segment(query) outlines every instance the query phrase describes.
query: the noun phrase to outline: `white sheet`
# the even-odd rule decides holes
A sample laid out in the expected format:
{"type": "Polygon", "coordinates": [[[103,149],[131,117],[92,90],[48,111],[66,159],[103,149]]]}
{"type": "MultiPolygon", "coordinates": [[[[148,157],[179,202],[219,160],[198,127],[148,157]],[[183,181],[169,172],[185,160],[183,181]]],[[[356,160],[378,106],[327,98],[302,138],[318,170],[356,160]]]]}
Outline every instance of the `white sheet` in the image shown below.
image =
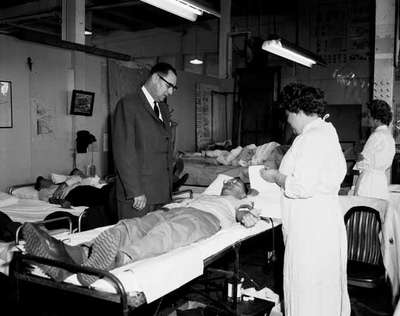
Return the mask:
{"type": "Polygon", "coordinates": [[[79,206],[81,207],[73,207],[70,209],[65,209],[58,205],[49,203],[44,201],[31,199],[18,199],[16,203],[9,205],[0,207],[0,211],[4,213],[10,217],[13,221],[20,222],[31,222],[43,220],[47,215],[56,211],[65,211],[77,216],[79,216],[87,207],[79,206]]]}
{"type": "Polygon", "coordinates": [[[39,198],[39,191],[35,190],[34,185],[27,185],[25,186],[24,186],[12,189],[12,190],[11,194],[16,197],[20,199],[33,199],[38,200],[39,198]]]}
{"type": "MultiPolygon", "coordinates": [[[[74,207],[71,209],[63,209],[58,205],[38,200],[28,199],[17,199],[16,203],[6,206],[0,207],[0,211],[6,214],[15,222],[34,222],[43,220],[48,215],[56,211],[66,211],[74,215],[79,216],[87,207],[74,207]]],[[[15,242],[0,242],[0,273],[8,275],[9,263],[12,257],[12,251],[16,250],[15,247],[15,242]]]]}
{"type": "Polygon", "coordinates": [[[0,192],[0,207],[6,206],[17,203],[18,202],[18,198],[9,194],[2,192],[0,192]]]}

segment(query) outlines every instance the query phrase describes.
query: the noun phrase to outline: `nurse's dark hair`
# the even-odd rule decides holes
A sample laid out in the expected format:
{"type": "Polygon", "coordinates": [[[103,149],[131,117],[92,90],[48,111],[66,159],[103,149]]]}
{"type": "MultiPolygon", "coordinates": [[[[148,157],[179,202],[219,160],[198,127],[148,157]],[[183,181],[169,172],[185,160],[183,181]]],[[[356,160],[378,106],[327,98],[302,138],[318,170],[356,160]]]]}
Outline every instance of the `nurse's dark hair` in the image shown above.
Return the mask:
{"type": "Polygon", "coordinates": [[[307,115],[311,115],[316,114],[319,116],[323,116],[325,112],[326,101],[324,99],[324,93],[321,89],[299,83],[292,83],[285,86],[279,96],[278,102],[281,108],[289,112],[297,113],[301,110],[307,115]]]}
{"type": "Polygon", "coordinates": [[[171,65],[167,63],[161,62],[156,64],[151,68],[149,76],[153,75],[155,73],[166,75],[167,75],[169,71],[173,72],[175,75],[176,76],[177,76],[177,72],[175,68],[171,65]]]}
{"type": "Polygon", "coordinates": [[[375,99],[370,102],[367,105],[370,112],[371,117],[378,120],[382,123],[386,125],[390,124],[392,120],[392,112],[390,107],[387,102],[384,101],[379,99],[375,99]]]}

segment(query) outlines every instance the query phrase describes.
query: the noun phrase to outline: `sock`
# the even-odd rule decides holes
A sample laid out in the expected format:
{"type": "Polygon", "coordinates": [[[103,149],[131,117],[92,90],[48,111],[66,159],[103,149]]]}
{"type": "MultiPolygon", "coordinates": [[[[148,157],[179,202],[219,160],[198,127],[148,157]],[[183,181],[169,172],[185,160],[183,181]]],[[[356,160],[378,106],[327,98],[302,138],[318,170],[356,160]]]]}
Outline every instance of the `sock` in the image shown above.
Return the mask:
{"type": "Polygon", "coordinates": [[[68,254],[77,265],[82,265],[83,263],[87,258],[88,257],[87,252],[85,252],[84,246],[78,246],[80,247],[75,246],[71,246],[66,244],[64,246],[66,251],[68,254]]]}

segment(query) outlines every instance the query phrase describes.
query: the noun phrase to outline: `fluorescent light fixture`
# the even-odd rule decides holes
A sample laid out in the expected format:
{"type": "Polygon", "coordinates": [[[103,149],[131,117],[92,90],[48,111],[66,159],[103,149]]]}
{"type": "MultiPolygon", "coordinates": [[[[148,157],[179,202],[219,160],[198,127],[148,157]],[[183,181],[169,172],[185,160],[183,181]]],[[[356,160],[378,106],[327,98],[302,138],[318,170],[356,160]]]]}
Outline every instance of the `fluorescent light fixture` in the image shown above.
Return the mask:
{"type": "Polygon", "coordinates": [[[195,58],[189,61],[190,63],[195,65],[199,65],[203,64],[203,61],[195,57],[195,58]]]}
{"type": "Polygon", "coordinates": [[[86,36],[91,35],[93,34],[92,31],[85,29],[84,34],[84,35],[88,35],[86,36]]]}
{"type": "Polygon", "coordinates": [[[198,16],[202,15],[204,10],[203,10],[198,7],[187,1],[179,0],[141,0],[141,1],[154,6],[158,8],[169,12],[176,15],[194,22],[198,16]]]}
{"type": "Polygon", "coordinates": [[[310,68],[315,64],[326,65],[325,61],[323,60],[317,55],[313,53],[295,45],[281,38],[273,38],[275,39],[266,40],[262,45],[262,49],[274,54],[293,61],[300,64],[310,68]]]}

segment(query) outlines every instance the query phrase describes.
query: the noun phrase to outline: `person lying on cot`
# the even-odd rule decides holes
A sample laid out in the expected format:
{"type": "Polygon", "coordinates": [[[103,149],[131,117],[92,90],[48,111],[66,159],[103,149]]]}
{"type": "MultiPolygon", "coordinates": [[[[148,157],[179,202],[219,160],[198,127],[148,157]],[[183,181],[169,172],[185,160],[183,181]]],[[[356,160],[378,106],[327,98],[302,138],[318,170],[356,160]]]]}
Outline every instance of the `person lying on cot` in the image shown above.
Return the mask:
{"type": "Polygon", "coordinates": [[[92,206],[101,205],[105,202],[104,198],[108,195],[109,188],[104,183],[100,183],[98,179],[87,177],[78,169],[73,169],[69,177],[66,177],[64,182],[60,183],[54,183],[52,179],[47,179],[41,176],[37,177],[34,188],[39,192],[39,199],[54,204],[59,204],[65,208],[70,208],[70,206],[92,206]]]}
{"type": "MultiPolygon", "coordinates": [[[[221,229],[229,227],[239,222],[246,227],[251,227],[255,225],[259,218],[246,198],[247,192],[245,184],[238,178],[233,178],[224,182],[220,195],[202,195],[190,201],[184,206],[176,206],[168,210],[158,210],[141,217],[121,220],[114,226],[104,231],[87,245],[70,246],[54,238],[31,222],[23,225],[22,232],[25,243],[25,251],[29,254],[64,262],[108,271],[131,262],[158,255],[212,236],[221,229]]],[[[40,265],[43,271],[58,282],[64,280],[71,274],[65,270],[55,267],[40,265]]],[[[84,285],[89,285],[96,281],[99,277],[85,274],[78,274],[78,280],[84,285]]]]}

